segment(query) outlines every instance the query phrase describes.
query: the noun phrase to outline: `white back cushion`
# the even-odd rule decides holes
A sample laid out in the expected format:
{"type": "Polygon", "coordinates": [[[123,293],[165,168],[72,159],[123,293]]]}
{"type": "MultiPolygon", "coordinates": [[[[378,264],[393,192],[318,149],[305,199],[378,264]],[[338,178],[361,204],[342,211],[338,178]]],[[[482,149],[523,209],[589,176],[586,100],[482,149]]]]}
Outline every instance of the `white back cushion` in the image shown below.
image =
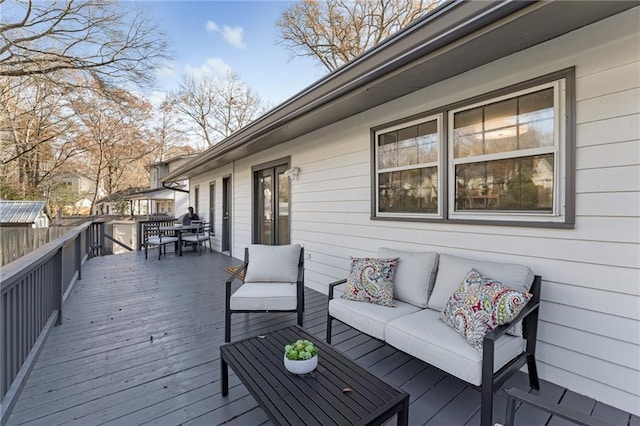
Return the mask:
{"type": "Polygon", "coordinates": [[[534,274],[529,267],[523,265],[483,261],[479,260],[458,257],[441,253],[440,257],[437,276],[434,288],[428,303],[428,307],[439,311],[443,311],[449,299],[459,286],[471,269],[475,269],[484,276],[500,282],[504,285],[523,292],[528,292],[533,282],[534,274]]]}
{"type": "Polygon", "coordinates": [[[394,279],[393,294],[394,298],[421,308],[426,308],[430,290],[434,284],[437,270],[438,260],[438,254],[434,252],[418,252],[402,251],[389,248],[381,247],[378,254],[379,258],[398,258],[394,279]]]}
{"type": "Polygon", "coordinates": [[[244,282],[269,282],[292,283],[297,281],[298,265],[301,248],[300,244],[293,244],[291,245],[272,246],[266,245],[253,245],[249,246],[249,262],[244,282]]]}

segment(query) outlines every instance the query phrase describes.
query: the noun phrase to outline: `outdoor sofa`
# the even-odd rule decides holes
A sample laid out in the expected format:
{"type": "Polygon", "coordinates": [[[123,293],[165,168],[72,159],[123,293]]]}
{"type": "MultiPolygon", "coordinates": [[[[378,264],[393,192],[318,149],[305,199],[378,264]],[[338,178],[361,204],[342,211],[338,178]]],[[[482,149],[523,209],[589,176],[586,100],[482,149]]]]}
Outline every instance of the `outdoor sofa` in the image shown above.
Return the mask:
{"type": "MultiPolygon", "coordinates": [[[[332,321],[336,319],[469,383],[481,391],[481,426],[492,425],[493,395],[507,379],[527,363],[530,386],[535,389],[539,389],[535,357],[535,351],[541,279],[525,266],[513,264],[489,262],[430,252],[411,252],[380,248],[378,259],[397,259],[393,281],[393,307],[344,298],[345,291],[349,291],[346,278],[330,284],[326,341],[331,344],[332,321]],[[511,322],[497,326],[475,340],[475,347],[459,332],[442,320],[455,304],[453,293],[463,291],[460,284],[468,278],[472,270],[501,283],[506,287],[522,292],[530,298],[511,322]]],[[[470,319],[457,316],[453,321],[464,322],[470,319]]],[[[351,276],[355,272],[352,264],[351,276]]]]}

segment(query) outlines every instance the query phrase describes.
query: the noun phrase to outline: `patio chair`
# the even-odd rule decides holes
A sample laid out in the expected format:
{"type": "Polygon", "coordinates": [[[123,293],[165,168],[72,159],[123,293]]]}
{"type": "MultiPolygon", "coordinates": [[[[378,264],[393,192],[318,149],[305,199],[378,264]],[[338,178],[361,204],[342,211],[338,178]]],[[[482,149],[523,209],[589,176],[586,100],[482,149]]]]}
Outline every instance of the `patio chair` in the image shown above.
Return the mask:
{"type": "Polygon", "coordinates": [[[145,259],[148,259],[148,250],[149,246],[158,246],[158,260],[160,260],[163,247],[166,256],[166,245],[178,242],[179,238],[173,235],[169,235],[165,232],[160,230],[160,226],[155,223],[144,224],[144,235],[143,244],[145,251],[145,259]]]}
{"type": "MultiPolygon", "coordinates": [[[[202,248],[206,249],[207,243],[209,244],[209,249],[212,253],[211,239],[211,235],[208,229],[208,224],[203,221],[197,221],[198,227],[195,233],[184,234],[182,237],[182,241],[185,243],[195,244],[198,250],[199,257],[201,254],[201,250],[202,248]]],[[[192,221],[192,225],[195,221],[192,221]]]]}
{"type": "Polygon", "coordinates": [[[259,245],[252,245],[245,249],[245,259],[243,265],[237,269],[226,282],[225,297],[225,342],[230,342],[231,326],[231,314],[236,313],[267,312],[297,312],[297,322],[298,326],[303,326],[304,296],[304,250],[299,244],[277,246],[259,245]],[[232,294],[231,284],[239,275],[244,271],[244,280],[242,285],[232,294]]]}

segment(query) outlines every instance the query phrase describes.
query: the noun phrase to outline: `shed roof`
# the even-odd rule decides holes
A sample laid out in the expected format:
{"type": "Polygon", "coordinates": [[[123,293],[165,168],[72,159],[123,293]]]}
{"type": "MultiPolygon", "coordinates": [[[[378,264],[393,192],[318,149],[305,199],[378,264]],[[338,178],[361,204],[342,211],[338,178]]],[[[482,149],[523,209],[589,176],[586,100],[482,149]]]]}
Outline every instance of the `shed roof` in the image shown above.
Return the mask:
{"type": "Polygon", "coordinates": [[[405,95],[517,52],[544,42],[638,5],[637,1],[512,1],[497,0],[477,1],[451,0],[350,62],[311,85],[190,161],[163,177],[164,182],[188,178],[277,145],[405,95]]]}
{"type": "Polygon", "coordinates": [[[0,200],[0,223],[4,224],[13,223],[34,223],[39,215],[43,212],[45,205],[45,201],[12,201],[0,200]]]}

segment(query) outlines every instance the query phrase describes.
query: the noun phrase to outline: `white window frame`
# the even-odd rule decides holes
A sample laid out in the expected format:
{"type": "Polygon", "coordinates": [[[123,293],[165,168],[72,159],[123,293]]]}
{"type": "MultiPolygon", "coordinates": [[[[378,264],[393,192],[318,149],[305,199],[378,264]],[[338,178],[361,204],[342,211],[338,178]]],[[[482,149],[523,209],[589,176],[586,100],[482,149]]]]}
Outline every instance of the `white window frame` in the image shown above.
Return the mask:
{"type": "Polygon", "coordinates": [[[376,217],[387,218],[422,218],[443,219],[443,203],[442,198],[444,194],[443,171],[444,158],[443,149],[443,114],[439,113],[385,128],[374,131],[374,151],[375,189],[375,213],[376,217]],[[409,170],[437,166],[438,186],[438,205],[436,213],[381,212],[379,196],[380,192],[379,188],[380,182],[379,177],[381,173],[409,170]],[[423,163],[383,169],[378,168],[379,161],[378,160],[378,139],[380,135],[397,130],[436,120],[437,132],[438,158],[436,162],[423,163]]]}
{"type": "Polygon", "coordinates": [[[447,135],[448,151],[447,173],[448,177],[448,215],[449,219],[545,222],[565,222],[565,205],[564,182],[566,178],[564,155],[566,147],[565,137],[566,133],[566,87],[565,78],[488,99],[448,111],[448,131],[447,135]],[[453,143],[454,122],[453,118],[456,113],[535,92],[549,88],[554,88],[554,145],[550,147],[545,147],[491,154],[455,159],[453,143]],[[526,157],[540,154],[554,154],[554,169],[553,204],[551,212],[488,211],[455,211],[455,169],[456,165],[483,162],[494,160],[526,157]]]}

